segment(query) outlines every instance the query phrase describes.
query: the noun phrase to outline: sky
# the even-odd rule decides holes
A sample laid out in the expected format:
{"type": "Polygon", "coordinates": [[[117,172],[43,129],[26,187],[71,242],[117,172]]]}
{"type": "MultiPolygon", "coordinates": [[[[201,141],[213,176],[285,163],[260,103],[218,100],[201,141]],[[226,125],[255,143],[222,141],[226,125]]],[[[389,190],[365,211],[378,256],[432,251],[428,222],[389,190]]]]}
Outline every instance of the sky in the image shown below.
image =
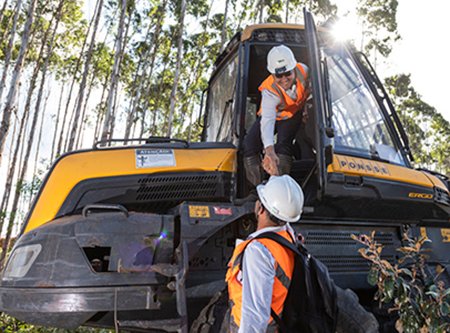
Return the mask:
{"type": "MultiPolygon", "coordinates": [[[[449,43],[450,37],[445,35],[450,31],[447,21],[450,10],[450,2],[446,0],[429,0],[425,2],[417,0],[399,0],[397,15],[398,30],[402,40],[397,41],[390,56],[384,63],[377,66],[377,73],[381,78],[400,73],[411,74],[412,85],[426,103],[434,107],[443,115],[446,120],[450,122],[450,107],[447,100],[450,93],[447,89],[450,85],[446,79],[450,78],[449,53],[450,48],[449,43]]],[[[356,39],[354,34],[360,32],[354,27],[358,24],[356,18],[350,14],[355,9],[356,0],[337,0],[336,2],[340,10],[340,15],[343,21],[343,34],[347,33],[350,39],[356,39]]]]}
{"type": "Polygon", "coordinates": [[[424,101],[433,106],[450,122],[450,105],[448,101],[450,95],[448,78],[450,78],[449,51],[450,52],[448,16],[450,12],[450,2],[446,0],[429,0],[425,2],[417,0],[400,0],[398,10],[398,28],[402,39],[394,49],[391,59],[393,67],[400,72],[411,73],[412,83],[417,92],[422,95],[424,101]]]}

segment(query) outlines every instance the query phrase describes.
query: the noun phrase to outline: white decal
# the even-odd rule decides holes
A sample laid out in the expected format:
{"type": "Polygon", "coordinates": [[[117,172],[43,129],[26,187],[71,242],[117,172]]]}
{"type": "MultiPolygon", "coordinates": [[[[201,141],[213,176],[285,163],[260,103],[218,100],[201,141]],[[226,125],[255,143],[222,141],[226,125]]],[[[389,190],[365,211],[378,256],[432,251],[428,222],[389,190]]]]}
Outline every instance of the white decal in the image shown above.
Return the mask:
{"type": "Polygon", "coordinates": [[[174,153],[172,149],[135,149],[136,161],[136,168],[150,168],[161,167],[176,166],[176,163],[174,153]]]}

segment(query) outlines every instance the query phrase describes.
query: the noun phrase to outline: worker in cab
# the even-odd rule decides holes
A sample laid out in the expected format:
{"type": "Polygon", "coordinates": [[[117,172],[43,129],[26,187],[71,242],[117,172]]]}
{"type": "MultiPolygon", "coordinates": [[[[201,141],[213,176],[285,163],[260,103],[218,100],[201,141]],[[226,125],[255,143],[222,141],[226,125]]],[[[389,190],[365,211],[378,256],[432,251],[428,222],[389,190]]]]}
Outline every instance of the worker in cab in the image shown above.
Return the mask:
{"type": "Polygon", "coordinates": [[[297,222],[300,218],[302,212],[304,199],[302,189],[294,179],[287,175],[281,176],[271,176],[268,182],[257,186],[258,199],[255,204],[255,213],[257,221],[257,230],[248,237],[246,241],[238,241],[229,264],[226,279],[228,285],[229,301],[229,332],[276,332],[277,326],[271,315],[271,308],[279,316],[281,315],[294,268],[294,254],[288,249],[272,240],[265,238],[251,240],[264,232],[274,232],[294,243],[295,238],[294,231],[288,222],[297,222]]]}
{"type": "Polygon", "coordinates": [[[304,118],[302,110],[309,93],[308,68],[305,64],[297,62],[291,49],[284,45],[279,45],[270,50],[267,57],[267,69],[271,73],[262,83],[259,87],[262,96],[257,118],[244,139],[243,147],[244,163],[246,171],[247,180],[255,186],[261,183],[263,176],[262,167],[270,175],[276,175],[289,174],[292,163],[293,147],[293,140],[304,118]],[[275,144],[275,132],[278,136],[275,144]],[[264,157],[262,160],[262,152],[264,157]]]}

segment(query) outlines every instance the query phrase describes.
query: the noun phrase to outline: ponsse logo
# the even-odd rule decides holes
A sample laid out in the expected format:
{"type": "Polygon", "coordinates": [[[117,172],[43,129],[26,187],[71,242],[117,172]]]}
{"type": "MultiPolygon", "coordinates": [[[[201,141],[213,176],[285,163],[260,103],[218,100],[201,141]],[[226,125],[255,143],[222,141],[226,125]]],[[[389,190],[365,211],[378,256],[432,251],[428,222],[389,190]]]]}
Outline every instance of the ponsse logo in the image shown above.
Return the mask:
{"type": "Polygon", "coordinates": [[[423,199],[433,199],[433,194],[422,193],[418,193],[410,192],[408,195],[408,197],[412,198],[423,199]]]}
{"type": "Polygon", "coordinates": [[[353,159],[345,159],[337,157],[337,159],[341,168],[353,171],[360,171],[368,173],[387,175],[390,174],[387,168],[381,164],[361,160],[353,159]]]}

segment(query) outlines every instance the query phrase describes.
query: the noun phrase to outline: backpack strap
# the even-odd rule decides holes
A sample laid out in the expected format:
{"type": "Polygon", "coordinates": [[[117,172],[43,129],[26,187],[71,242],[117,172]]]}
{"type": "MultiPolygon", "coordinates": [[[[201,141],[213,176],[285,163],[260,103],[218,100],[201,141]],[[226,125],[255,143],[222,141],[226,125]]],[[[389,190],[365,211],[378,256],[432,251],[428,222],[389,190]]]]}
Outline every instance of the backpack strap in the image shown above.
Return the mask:
{"type": "MultiPolygon", "coordinates": [[[[300,244],[296,242],[293,238],[291,243],[285,238],[274,232],[265,232],[253,238],[254,239],[259,239],[264,238],[272,240],[276,242],[286,248],[287,248],[297,255],[309,257],[307,250],[300,244]]],[[[274,320],[280,329],[281,333],[285,333],[289,332],[285,324],[271,307],[271,315],[274,320]]]]}
{"type": "Polygon", "coordinates": [[[271,309],[271,315],[274,320],[278,326],[281,332],[282,333],[288,333],[288,330],[286,326],[282,321],[280,317],[277,315],[273,309],[272,307],[271,309]]]}
{"type": "Polygon", "coordinates": [[[276,233],[272,232],[265,232],[253,238],[253,239],[257,239],[264,238],[272,240],[285,247],[289,249],[293,252],[298,255],[305,256],[309,257],[309,254],[307,250],[303,246],[303,245],[296,243],[294,239],[293,242],[289,242],[287,239],[276,233]]]}

